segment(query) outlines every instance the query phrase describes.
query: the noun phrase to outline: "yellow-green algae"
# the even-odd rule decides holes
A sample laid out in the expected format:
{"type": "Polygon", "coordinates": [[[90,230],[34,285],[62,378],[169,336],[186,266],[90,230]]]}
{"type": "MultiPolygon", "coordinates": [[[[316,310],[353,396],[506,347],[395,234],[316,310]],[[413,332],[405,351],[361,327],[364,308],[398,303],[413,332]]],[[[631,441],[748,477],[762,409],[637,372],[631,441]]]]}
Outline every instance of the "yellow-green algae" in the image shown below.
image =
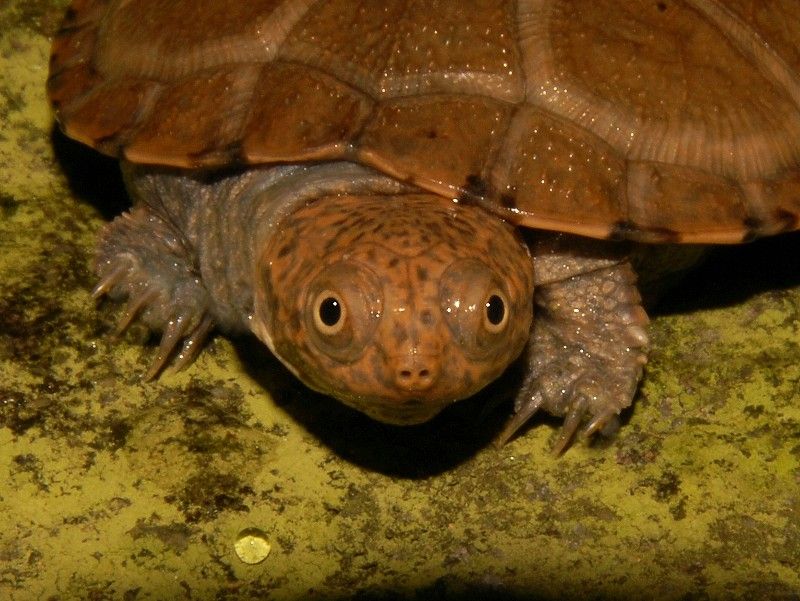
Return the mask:
{"type": "Polygon", "coordinates": [[[503,413],[484,417],[469,403],[426,426],[407,430],[378,425],[305,391],[251,341],[216,339],[194,366],[180,374],[167,373],[155,384],[140,379],[153,348],[140,328],[116,342],[109,338],[116,307],[95,305],[89,296],[91,247],[98,228],[124,203],[113,165],[54,134],[44,94],[49,41],[65,2],[12,0],[0,6],[0,412],[0,600],[63,600],[427,598],[511,598],[796,599],[800,597],[800,242],[796,235],[715,258],[663,308],[653,325],[654,352],[634,410],[616,438],[592,446],[576,445],[560,460],[547,453],[556,425],[544,419],[499,452],[487,444],[503,413]],[[237,558],[233,544],[248,527],[262,530],[273,550],[261,564],[247,565],[237,558]]]}

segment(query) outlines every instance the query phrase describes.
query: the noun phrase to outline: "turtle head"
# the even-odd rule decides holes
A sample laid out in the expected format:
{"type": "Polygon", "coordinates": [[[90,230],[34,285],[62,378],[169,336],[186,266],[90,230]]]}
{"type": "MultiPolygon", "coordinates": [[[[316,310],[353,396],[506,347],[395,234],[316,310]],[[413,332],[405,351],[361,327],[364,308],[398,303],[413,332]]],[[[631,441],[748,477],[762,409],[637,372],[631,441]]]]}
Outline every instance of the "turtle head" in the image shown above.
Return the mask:
{"type": "Polygon", "coordinates": [[[454,401],[471,396],[500,375],[521,352],[529,336],[532,318],[533,266],[526,247],[510,226],[480,208],[425,194],[387,196],[328,196],[298,209],[281,223],[280,234],[270,237],[258,254],[253,331],[307,386],[334,397],[380,421],[396,424],[416,424],[428,420],[454,401]]]}

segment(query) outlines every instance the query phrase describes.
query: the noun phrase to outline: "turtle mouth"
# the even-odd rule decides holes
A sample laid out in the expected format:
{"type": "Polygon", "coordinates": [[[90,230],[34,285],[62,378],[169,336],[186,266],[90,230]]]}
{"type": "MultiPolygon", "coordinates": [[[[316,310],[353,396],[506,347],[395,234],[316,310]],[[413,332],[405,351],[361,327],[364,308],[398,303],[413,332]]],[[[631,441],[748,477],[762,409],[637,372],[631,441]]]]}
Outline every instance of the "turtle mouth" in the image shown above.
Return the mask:
{"type": "Polygon", "coordinates": [[[431,420],[453,401],[441,402],[433,402],[429,399],[411,398],[407,399],[386,401],[382,399],[373,399],[360,403],[347,403],[376,421],[393,425],[406,426],[421,424],[431,420]]]}

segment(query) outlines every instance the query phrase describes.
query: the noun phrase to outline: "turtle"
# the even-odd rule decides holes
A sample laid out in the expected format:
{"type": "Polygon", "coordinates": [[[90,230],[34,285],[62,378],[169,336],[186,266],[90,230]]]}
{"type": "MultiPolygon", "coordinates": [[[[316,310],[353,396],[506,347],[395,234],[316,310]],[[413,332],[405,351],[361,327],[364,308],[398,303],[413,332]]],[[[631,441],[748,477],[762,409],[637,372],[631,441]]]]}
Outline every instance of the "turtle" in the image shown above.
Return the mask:
{"type": "Polygon", "coordinates": [[[553,448],[559,453],[576,437],[611,432],[637,392],[650,345],[639,282],[660,280],[684,268],[697,245],[739,243],[800,228],[800,16],[791,0],[592,0],[386,0],[380,3],[349,0],[73,0],[53,41],[47,90],[58,123],[66,135],[118,160],[133,206],[103,228],[95,255],[96,296],[127,301],[118,330],[139,319],[162,338],[147,377],[153,378],[170,363],[178,370],[193,362],[211,331],[254,334],[306,385],[386,424],[422,424],[459,399],[474,395],[515,365],[514,410],[500,438],[504,442],[540,410],[564,419],[553,448]],[[663,249],[661,262],[640,261],[642,250],[663,249]]]}

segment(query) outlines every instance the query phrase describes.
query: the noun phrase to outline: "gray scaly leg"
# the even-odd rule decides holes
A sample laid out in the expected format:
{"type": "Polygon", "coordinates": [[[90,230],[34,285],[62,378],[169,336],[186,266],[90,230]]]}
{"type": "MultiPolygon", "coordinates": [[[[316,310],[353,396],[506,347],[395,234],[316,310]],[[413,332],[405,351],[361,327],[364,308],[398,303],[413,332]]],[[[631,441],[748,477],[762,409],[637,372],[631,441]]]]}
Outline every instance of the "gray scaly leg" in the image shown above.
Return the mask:
{"type": "Polygon", "coordinates": [[[563,452],[581,425],[585,423],[582,433],[587,436],[599,431],[608,431],[618,423],[617,417],[622,410],[630,405],[636,392],[647,357],[648,340],[645,328],[648,322],[636,284],[636,275],[627,260],[614,249],[608,251],[594,242],[558,236],[542,240],[533,246],[537,282],[533,332],[523,358],[526,364],[526,374],[515,400],[515,413],[500,438],[504,443],[539,409],[566,419],[554,447],[555,454],[563,452]]]}
{"type": "Polygon", "coordinates": [[[147,207],[140,205],[121,215],[105,228],[98,245],[95,261],[95,270],[100,279],[92,294],[97,298],[106,295],[116,300],[127,299],[127,304],[117,328],[117,333],[124,331],[134,319],[139,318],[151,329],[162,332],[161,343],[146,377],[151,380],[161,371],[182,343],[182,347],[176,359],[175,368],[182,369],[193,361],[214,324],[208,313],[209,299],[193,265],[192,253],[188,245],[170,224],[147,207]]]}

